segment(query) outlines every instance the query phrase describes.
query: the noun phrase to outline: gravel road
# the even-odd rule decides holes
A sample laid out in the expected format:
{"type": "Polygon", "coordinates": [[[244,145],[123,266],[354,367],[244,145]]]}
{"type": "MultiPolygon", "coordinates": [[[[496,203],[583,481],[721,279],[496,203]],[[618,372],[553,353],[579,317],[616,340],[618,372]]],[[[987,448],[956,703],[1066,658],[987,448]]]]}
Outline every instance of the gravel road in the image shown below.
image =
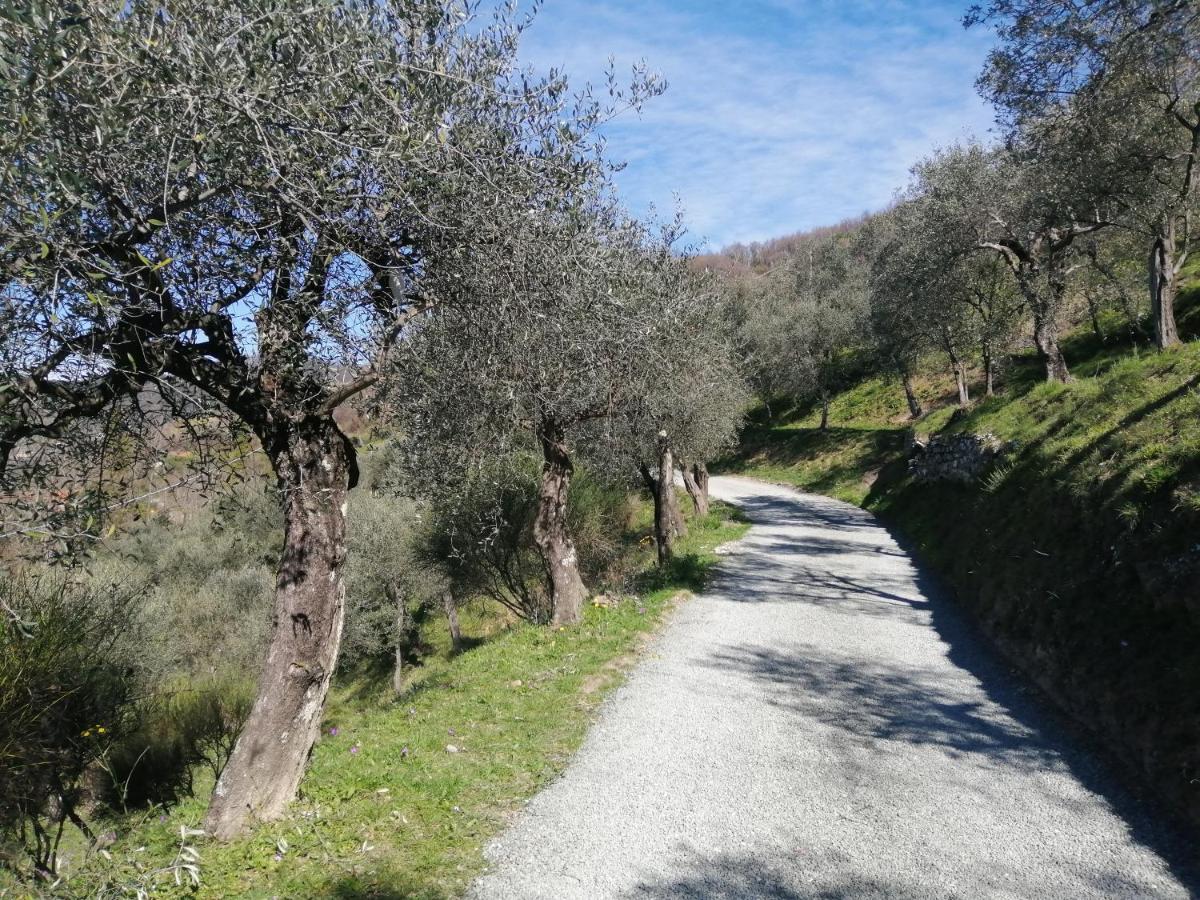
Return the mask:
{"type": "Polygon", "coordinates": [[[742,507],[755,524],[745,539],[731,546],[708,592],[683,606],[624,685],[606,702],[584,745],[563,776],[532,800],[513,826],[487,848],[490,869],[470,890],[473,898],[783,898],[1183,898],[1195,896],[1171,863],[1192,852],[1117,786],[1085,748],[1078,746],[992,656],[873,517],[849,505],[745,479],[713,478],[712,494],[742,507]]]}

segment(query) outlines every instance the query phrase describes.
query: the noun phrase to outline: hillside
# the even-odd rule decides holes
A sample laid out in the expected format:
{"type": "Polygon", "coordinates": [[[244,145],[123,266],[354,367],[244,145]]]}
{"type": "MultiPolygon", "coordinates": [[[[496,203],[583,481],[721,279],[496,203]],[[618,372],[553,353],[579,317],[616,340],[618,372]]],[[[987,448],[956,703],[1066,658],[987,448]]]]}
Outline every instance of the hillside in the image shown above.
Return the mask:
{"type": "MultiPolygon", "coordinates": [[[[1068,385],[1044,383],[1032,354],[1017,354],[1005,372],[997,394],[957,414],[953,380],[929,360],[915,383],[927,415],[910,424],[900,384],[875,378],[855,384],[832,400],[828,430],[818,430],[815,409],[764,407],[756,411],[738,450],[717,467],[849,500],[877,513],[935,570],[1005,656],[1151,786],[1169,807],[1200,825],[1200,661],[1200,593],[1196,588],[1200,567],[1200,343],[1161,353],[1134,348],[1114,336],[1101,343],[1090,331],[1078,330],[1063,343],[1077,381],[1068,385]],[[1013,445],[991,471],[974,483],[917,483],[908,471],[912,439],[967,432],[990,433],[1013,445]]],[[[1200,329],[1200,288],[1193,267],[1192,284],[1180,303],[1182,331],[1192,339],[1200,329]]]]}

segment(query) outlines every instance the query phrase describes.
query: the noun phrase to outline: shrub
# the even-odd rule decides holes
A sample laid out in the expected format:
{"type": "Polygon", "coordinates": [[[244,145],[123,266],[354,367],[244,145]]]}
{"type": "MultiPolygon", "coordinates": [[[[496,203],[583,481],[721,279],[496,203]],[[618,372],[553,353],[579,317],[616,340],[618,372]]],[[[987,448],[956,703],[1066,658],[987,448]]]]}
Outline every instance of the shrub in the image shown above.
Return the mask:
{"type": "Polygon", "coordinates": [[[494,462],[432,502],[428,526],[420,537],[417,558],[426,566],[443,568],[456,596],[482,595],[493,599],[520,617],[539,624],[549,621],[551,610],[547,580],[541,559],[533,548],[530,531],[537,500],[537,468],[529,458],[515,456],[494,462]]]}
{"type": "Polygon", "coordinates": [[[69,820],[91,836],[78,812],[85,775],[135,724],[135,690],[139,666],[136,653],[138,638],[135,594],[110,584],[106,590],[72,581],[59,574],[12,574],[0,583],[0,599],[5,619],[0,630],[0,825],[7,843],[21,848],[31,859],[36,873],[47,877],[55,872],[57,849],[65,823],[69,820]]]}
{"type": "Polygon", "coordinates": [[[599,477],[587,469],[579,469],[572,482],[568,505],[568,521],[580,560],[580,570],[590,584],[608,581],[624,550],[623,541],[632,513],[631,496],[626,488],[599,477]]]}
{"type": "Polygon", "coordinates": [[[113,542],[111,549],[90,566],[99,582],[144,580],[144,657],[157,682],[167,683],[180,674],[220,679],[226,673],[258,673],[271,613],[275,577],[274,564],[281,541],[280,517],[275,492],[249,489],[222,496],[210,510],[192,516],[175,526],[163,521],[149,522],[113,542]]]}
{"type": "Polygon", "coordinates": [[[349,553],[346,570],[346,617],[341,656],[342,666],[389,660],[399,651],[400,657],[407,658],[418,651],[418,627],[447,586],[440,564],[422,560],[415,543],[422,525],[419,509],[413,501],[398,497],[382,496],[366,490],[352,494],[349,507],[349,553]]]}
{"type": "Polygon", "coordinates": [[[214,780],[218,778],[249,714],[255,696],[255,681],[250,673],[218,675],[207,679],[184,680],[165,686],[139,704],[137,725],[114,744],[99,762],[108,777],[109,800],[126,812],[131,807],[155,803],[168,806],[193,793],[193,775],[198,766],[211,770],[214,780]]]}
{"type": "MultiPolygon", "coordinates": [[[[434,502],[417,558],[425,565],[444,569],[457,596],[483,595],[497,601],[522,618],[539,624],[549,621],[551,613],[549,576],[532,542],[531,529],[537,506],[540,466],[532,456],[516,454],[492,462],[434,502]]],[[[579,557],[581,573],[591,582],[605,581],[622,552],[622,541],[630,516],[630,497],[626,490],[579,467],[574,475],[568,499],[568,523],[579,557]]]]}

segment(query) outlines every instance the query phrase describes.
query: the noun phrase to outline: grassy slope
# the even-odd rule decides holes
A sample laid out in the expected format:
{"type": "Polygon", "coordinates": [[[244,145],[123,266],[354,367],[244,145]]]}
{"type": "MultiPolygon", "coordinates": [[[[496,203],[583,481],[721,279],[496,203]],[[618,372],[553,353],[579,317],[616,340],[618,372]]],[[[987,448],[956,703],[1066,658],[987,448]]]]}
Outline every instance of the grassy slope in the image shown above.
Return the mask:
{"type": "Polygon", "coordinates": [[[632,526],[630,545],[644,569],[637,596],[608,607],[591,606],[581,627],[558,630],[500,623],[487,606],[463,612],[464,631],[479,642],[467,652],[453,657],[441,627],[428,636],[439,647],[413,675],[405,693],[397,698],[373,680],[339,685],[331,698],[322,735],[302,787],[302,796],[287,819],[259,828],[245,840],[217,846],[191,837],[201,855],[199,890],[176,889],[171,872],[153,870],[168,866],[180,846],[180,826],[195,827],[203,817],[203,800],[111,823],[118,840],[107,850],[113,859],[70,865],[59,893],[68,896],[127,896],[133,884],[154,885],[154,896],[447,898],[458,896],[482,864],[481,847],[538,788],[560,772],[581,741],[598,703],[620,680],[645,638],[663,623],[680,591],[700,588],[717,545],[739,537],[747,527],[732,510],[719,504],[705,520],[692,520],[690,535],[680,542],[676,564],[664,572],[652,571],[648,511],[643,504],[632,526]]]}
{"type": "MultiPolygon", "coordinates": [[[[921,433],[952,431],[990,432],[1021,444],[981,485],[916,485],[907,477],[904,399],[898,385],[871,380],[842,394],[832,408],[830,431],[821,434],[811,414],[762,416],[746,432],[743,447],[720,467],[839,497],[879,512],[947,581],[1005,653],[1155,787],[1169,804],[1200,825],[1200,543],[1200,342],[1160,355],[1077,333],[1066,344],[1077,382],[1068,386],[1042,384],[1031,356],[1013,361],[1000,396],[976,404],[966,416],[951,422],[951,382],[929,375],[918,387],[933,409],[915,427],[921,433]]],[[[1183,331],[1194,336],[1200,329],[1199,285],[1184,300],[1183,331]]]]}

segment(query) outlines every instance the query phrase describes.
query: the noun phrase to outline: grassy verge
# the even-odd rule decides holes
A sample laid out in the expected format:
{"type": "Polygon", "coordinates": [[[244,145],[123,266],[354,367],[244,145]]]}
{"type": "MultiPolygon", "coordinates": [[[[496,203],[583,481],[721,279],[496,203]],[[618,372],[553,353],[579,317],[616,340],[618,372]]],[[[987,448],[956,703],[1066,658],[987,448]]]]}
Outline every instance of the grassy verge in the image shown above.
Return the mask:
{"type": "Polygon", "coordinates": [[[701,587],[718,545],[741,536],[747,527],[731,508],[718,504],[707,518],[694,521],[671,569],[653,571],[648,543],[649,511],[642,506],[631,526],[630,551],[643,573],[635,582],[635,594],[607,605],[591,605],[581,626],[559,630],[502,622],[488,606],[465,610],[462,624],[476,646],[455,657],[440,624],[428,637],[437,649],[411,675],[402,696],[395,696],[377,680],[363,679],[337,686],[299,800],[285,820],[260,827],[246,839],[218,846],[198,837],[181,838],[181,829],[200,825],[207,785],[198,785],[197,798],[167,811],[158,810],[109,822],[113,840],[103,853],[85,861],[69,851],[64,879],[55,892],[62,896],[130,896],[137,885],[149,888],[154,897],[456,898],[482,866],[481,848],[539,788],[561,771],[580,743],[599,701],[620,681],[645,638],[660,626],[680,592],[701,587]],[[199,886],[189,887],[186,869],[177,888],[171,867],[183,842],[199,851],[199,886]]]}
{"type": "MultiPolygon", "coordinates": [[[[930,412],[913,426],[916,433],[990,432],[1020,445],[977,484],[916,484],[908,477],[903,396],[898,386],[874,379],[849,389],[835,402],[828,432],[816,431],[810,411],[757,417],[739,451],[718,467],[830,495],[876,510],[954,589],[956,595],[1009,658],[1155,788],[1167,804],[1200,826],[1200,589],[1200,342],[1157,354],[1081,332],[1070,337],[1066,347],[1077,381],[1069,386],[1044,384],[1036,376],[1036,359],[1019,357],[1007,371],[1000,393],[953,417],[945,379],[930,375],[920,387],[930,412]]],[[[1181,320],[1192,322],[1194,305],[1185,305],[1181,320]]]]}

